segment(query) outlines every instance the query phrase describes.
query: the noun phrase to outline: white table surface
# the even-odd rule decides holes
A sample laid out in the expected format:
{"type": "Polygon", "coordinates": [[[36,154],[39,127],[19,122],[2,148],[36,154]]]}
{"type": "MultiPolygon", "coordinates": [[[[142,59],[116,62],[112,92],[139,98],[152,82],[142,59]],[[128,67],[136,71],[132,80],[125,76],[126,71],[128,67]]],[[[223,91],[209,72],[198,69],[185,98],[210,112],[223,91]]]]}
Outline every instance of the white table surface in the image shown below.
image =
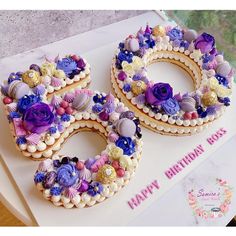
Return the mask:
{"type": "MultiPolygon", "coordinates": [[[[232,180],[236,177],[233,170],[236,161],[232,154],[230,151],[236,138],[233,138],[213,156],[203,163],[189,175],[187,176],[163,196],[159,201],[154,203],[149,207],[139,216],[132,220],[128,225],[205,225],[226,225],[234,215],[236,211],[235,202],[225,218],[216,220],[210,222],[200,221],[194,217],[192,212],[187,203],[186,187],[186,183],[189,179],[196,178],[199,176],[205,176],[207,179],[209,174],[216,174],[215,170],[217,166],[217,174],[227,173],[228,180],[232,180]],[[226,152],[228,151],[226,160],[222,154],[226,152]],[[176,204],[175,199],[179,199],[176,204]],[[181,211],[181,218],[179,216],[181,211]]],[[[163,23],[166,19],[164,15],[160,13],[150,12],[121,22],[120,22],[107,26],[82,34],[60,41],[61,44],[71,42],[71,46],[75,40],[79,44],[81,49],[80,54],[102,46],[121,39],[130,33],[129,30],[129,25],[138,27],[143,24],[144,21],[154,24],[163,23]],[[86,44],[86,38],[96,36],[96,39],[93,45],[86,44]],[[116,27],[121,25],[125,27],[122,33],[116,31],[116,27]]],[[[27,225],[36,225],[34,218],[31,213],[6,167],[3,162],[0,162],[0,199],[11,211],[16,216],[27,225]]],[[[26,52],[26,54],[37,51],[43,53],[47,47],[47,53],[50,54],[50,49],[53,53],[53,48],[56,47],[57,42],[33,50],[30,52],[26,52]]],[[[8,60],[12,61],[18,57],[22,58],[22,54],[7,58],[1,59],[0,64],[5,64],[8,60]]],[[[73,45],[69,52],[73,51],[73,45]]]]}

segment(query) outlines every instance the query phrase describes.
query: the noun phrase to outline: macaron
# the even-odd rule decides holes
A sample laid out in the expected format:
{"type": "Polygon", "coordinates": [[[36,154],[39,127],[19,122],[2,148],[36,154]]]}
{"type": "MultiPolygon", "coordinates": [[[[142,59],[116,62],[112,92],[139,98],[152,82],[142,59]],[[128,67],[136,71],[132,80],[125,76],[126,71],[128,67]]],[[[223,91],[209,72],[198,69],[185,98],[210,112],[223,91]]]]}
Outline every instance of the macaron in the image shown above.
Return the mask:
{"type": "Polygon", "coordinates": [[[116,122],[116,129],[118,133],[122,136],[127,137],[132,137],[136,132],[136,127],[135,123],[131,120],[127,118],[123,118],[121,119],[116,122]]]}
{"type": "Polygon", "coordinates": [[[229,63],[228,62],[224,62],[219,64],[218,64],[216,69],[216,73],[222,76],[226,77],[230,74],[231,70],[231,67],[229,63]]]}
{"type": "Polygon", "coordinates": [[[134,38],[128,38],[125,42],[125,48],[130,51],[133,52],[135,52],[139,50],[139,43],[138,39],[134,38]]]}
{"type": "Polygon", "coordinates": [[[192,29],[187,30],[186,33],[185,31],[183,36],[184,40],[185,40],[190,43],[196,39],[198,35],[196,31],[192,29]]]}
{"type": "Polygon", "coordinates": [[[76,96],[73,101],[72,106],[75,109],[80,112],[87,110],[91,104],[91,98],[88,94],[82,93],[81,93],[77,95],[76,96]]]}
{"type": "Polygon", "coordinates": [[[13,98],[18,99],[22,98],[24,96],[29,94],[31,90],[29,86],[26,83],[16,80],[11,83],[10,84],[8,90],[8,95],[13,98]]]}
{"type": "Polygon", "coordinates": [[[186,112],[190,112],[195,110],[196,102],[194,98],[190,97],[184,97],[180,103],[180,106],[182,110],[186,112]]]}

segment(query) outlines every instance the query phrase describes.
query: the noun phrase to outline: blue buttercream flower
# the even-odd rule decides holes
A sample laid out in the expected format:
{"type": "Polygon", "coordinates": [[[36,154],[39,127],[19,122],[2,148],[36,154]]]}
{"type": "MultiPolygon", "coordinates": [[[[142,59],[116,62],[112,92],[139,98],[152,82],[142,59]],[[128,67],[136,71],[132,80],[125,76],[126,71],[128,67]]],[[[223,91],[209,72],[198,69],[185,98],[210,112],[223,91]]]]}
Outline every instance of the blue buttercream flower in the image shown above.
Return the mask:
{"type": "Polygon", "coordinates": [[[131,85],[127,83],[123,85],[123,91],[127,92],[131,91],[131,85]]]}
{"type": "Polygon", "coordinates": [[[142,79],[142,74],[139,73],[135,74],[132,78],[132,80],[137,81],[142,79]]]}
{"type": "Polygon", "coordinates": [[[177,28],[174,28],[170,30],[167,34],[170,38],[171,41],[173,41],[177,39],[180,40],[182,40],[183,36],[183,34],[181,30],[177,28]]]}
{"type": "Polygon", "coordinates": [[[205,118],[207,115],[208,114],[207,111],[204,110],[202,106],[198,106],[197,108],[197,112],[200,118],[205,118]]]}
{"type": "Polygon", "coordinates": [[[126,137],[120,136],[116,142],[115,141],[116,146],[120,147],[123,150],[124,154],[129,156],[133,154],[135,150],[135,144],[130,137],[126,137]]]}
{"type": "Polygon", "coordinates": [[[181,41],[180,46],[181,47],[183,47],[186,51],[189,47],[189,42],[185,41],[181,41]]]}
{"type": "Polygon", "coordinates": [[[8,117],[10,121],[11,120],[15,118],[20,118],[21,116],[21,114],[17,112],[13,111],[14,112],[10,112],[8,117]]]}
{"type": "Polygon", "coordinates": [[[93,101],[96,103],[104,104],[105,102],[106,96],[104,96],[101,94],[97,94],[93,97],[93,101]]]}
{"type": "Polygon", "coordinates": [[[92,108],[92,111],[95,113],[100,113],[103,109],[103,105],[99,103],[95,104],[92,108]]]}
{"type": "Polygon", "coordinates": [[[25,137],[21,136],[22,137],[18,137],[16,140],[16,142],[18,145],[25,144],[26,144],[27,141],[25,137]]]}
{"type": "Polygon", "coordinates": [[[61,193],[62,192],[62,188],[58,187],[52,187],[50,190],[50,194],[53,196],[59,196],[61,193]]]}
{"type": "Polygon", "coordinates": [[[101,183],[97,182],[92,182],[89,186],[88,190],[87,191],[88,194],[93,197],[97,195],[98,194],[100,194],[103,190],[103,185],[101,183]]]}
{"type": "Polygon", "coordinates": [[[35,95],[31,94],[33,95],[26,95],[20,99],[18,100],[17,107],[19,112],[21,113],[25,113],[26,110],[34,104],[38,102],[40,102],[41,98],[39,96],[35,95]]]}
{"type": "Polygon", "coordinates": [[[57,132],[57,128],[55,127],[50,127],[49,130],[50,135],[51,134],[55,134],[57,132]]]}
{"type": "Polygon", "coordinates": [[[177,100],[174,98],[169,98],[169,99],[165,101],[161,104],[162,108],[165,112],[165,113],[169,115],[173,115],[177,113],[180,109],[180,107],[177,100]]]}
{"type": "Polygon", "coordinates": [[[71,121],[70,120],[70,115],[68,114],[64,114],[61,116],[61,120],[65,122],[71,121]]]}
{"type": "Polygon", "coordinates": [[[207,54],[207,53],[203,55],[202,58],[203,63],[207,63],[213,60],[213,56],[209,54],[207,54]]]}
{"type": "Polygon", "coordinates": [[[8,78],[8,83],[9,85],[12,81],[17,80],[21,80],[21,78],[18,73],[11,73],[8,78]]]}
{"type": "Polygon", "coordinates": [[[69,57],[65,57],[67,58],[63,58],[63,59],[58,61],[57,64],[57,69],[63,70],[68,77],[73,73],[73,71],[77,69],[77,65],[76,61],[75,61],[71,58],[69,57]]]}
{"type": "Polygon", "coordinates": [[[228,85],[228,80],[224,77],[218,74],[216,74],[215,77],[218,81],[220,85],[221,84],[227,87],[228,85]]]}
{"type": "Polygon", "coordinates": [[[224,97],[226,98],[219,98],[218,100],[219,102],[224,104],[225,106],[229,106],[230,104],[230,98],[228,97],[224,97]]]}
{"type": "Polygon", "coordinates": [[[43,182],[44,178],[45,178],[45,174],[42,172],[37,172],[34,177],[34,181],[36,184],[42,182],[43,182]]]}
{"type": "Polygon", "coordinates": [[[79,172],[75,167],[73,164],[65,164],[58,168],[57,173],[57,182],[63,187],[69,187],[75,184],[76,182],[79,178],[79,172]]]}
{"type": "Polygon", "coordinates": [[[120,51],[118,55],[118,57],[117,57],[121,64],[123,61],[128,61],[126,62],[130,63],[132,62],[133,54],[132,52],[125,50],[124,51],[120,51]]]}
{"type": "Polygon", "coordinates": [[[155,45],[155,41],[154,40],[150,38],[151,39],[146,40],[146,44],[148,45],[148,48],[153,48],[155,45]]]}

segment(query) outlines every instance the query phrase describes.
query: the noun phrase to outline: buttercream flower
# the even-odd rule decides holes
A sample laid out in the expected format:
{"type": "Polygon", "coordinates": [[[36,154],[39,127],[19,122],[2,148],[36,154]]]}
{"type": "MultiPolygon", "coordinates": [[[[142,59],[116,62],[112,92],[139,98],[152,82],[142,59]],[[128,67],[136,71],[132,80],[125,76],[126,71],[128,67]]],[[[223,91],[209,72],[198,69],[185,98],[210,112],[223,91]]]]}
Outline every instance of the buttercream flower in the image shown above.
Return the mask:
{"type": "Polygon", "coordinates": [[[170,98],[162,103],[162,107],[166,114],[171,115],[173,115],[177,113],[180,109],[180,107],[177,100],[174,98],[170,98]]]}
{"type": "Polygon", "coordinates": [[[90,184],[88,189],[87,192],[90,196],[93,196],[91,197],[98,195],[96,194],[100,194],[103,190],[103,185],[101,183],[97,182],[94,182],[90,184]]]}
{"type": "Polygon", "coordinates": [[[195,48],[197,49],[201,49],[199,50],[203,53],[207,53],[211,51],[214,47],[215,43],[215,40],[213,36],[204,32],[204,33],[199,36],[195,41],[195,48]]]}
{"type": "Polygon", "coordinates": [[[104,96],[101,94],[96,94],[93,98],[94,103],[97,103],[104,104],[106,99],[106,96],[104,96]]]}
{"type": "Polygon", "coordinates": [[[123,156],[119,159],[119,163],[122,168],[127,169],[132,166],[132,160],[127,156],[123,156]]]}
{"type": "Polygon", "coordinates": [[[56,69],[56,67],[54,63],[50,62],[46,62],[42,64],[40,68],[40,71],[43,76],[47,76],[45,75],[51,76],[53,75],[56,69]]]}
{"type": "Polygon", "coordinates": [[[18,73],[11,73],[8,78],[8,83],[9,85],[12,81],[17,80],[21,80],[21,78],[18,73]]]}
{"type": "Polygon", "coordinates": [[[66,164],[57,169],[57,182],[63,187],[69,187],[75,184],[77,180],[79,177],[79,172],[73,164],[66,164]]]}
{"type": "Polygon", "coordinates": [[[77,64],[72,58],[68,57],[67,58],[63,58],[63,59],[58,61],[57,64],[57,69],[63,70],[68,77],[73,73],[73,71],[77,70],[77,64]]]}
{"type": "Polygon", "coordinates": [[[182,40],[183,36],[183,34],[181,30],[177,28],[174,28],[170,30],[167,34],[170,38],[170,40],[174,41],[175,40],[182,40]]]}
{"type": "Polygon", "coordinates": [[[143,61],[140,57],[134,56],[133,59],[132,65],[134,70],[137,70],[143,67],[144,65],[143,61]]]}
{"type": "Polygon", "coordinates": [[[53,123],[54,119],[54,115],[51,110],[49,106],[47,104],[40,102],[33,105],[26,110],[23,117],[23,124],[25,129],[33,133],[37,133],[39,134],[44,132],[48,130],[51,124],[53,123]]]}
{"type": "Polygon", "coordinates": [[[59,196],[61,193],[62,192],[62,188],[58,187],[52,187],[50,190],[50,194],[53,196],[59,196]]]}
{"type": "Polygon", "coordinates": [[[130,63],[132,62],[133,54],[132,52],[126,50],[124,51],[120,51],[117,57],[121,64],[123,61],[128,61],[126,62],[130,63]]]}
{"type": "Polygon", "coordinates": [[[156,106],[160,104],[164,101],[169,100],[167,99],[172,98],[173,94],[173,90],[171,86],[167,83],[157,83],[152,86],[147,88],[147,89],[145,93],[146,102],[151,105],[152,105],[156,106]]]}
{"type": "Polygon", "coordinates": [[[113,159],[119,159],[122,155],[123,157],[123,150],[115,145],[116,144],[110,144],[108,147],[108,155],[113,159]]]}
{"type": "Polygon", "coordinates": [[[39,102],[41,100],[40,97],[32,94],[33,95],[26,95],[20,99],[19,100],[17,104],[17,108],[19,112],[24,113],[28,108],[34,104],[39,102]]]}
{"type": "Polygon", "coordinates": [[[39,183],[43,181],[45,177],[45,174],[42,172],[37,172],[34,177],[34,180],[35,184],[39,183]]]}
{"type": "Polygon", "coordinates": [[[130,76],[132,77],[134,73],[134,68],[132,63],[128,63],[127,61],[123,61],[121,65],[124,72],[130,76]]]}
{"type": "Polygon", "coordinates": [[[118,140],[115,142],[116,146],[122,149],[124,155],[128,155],[129,156],[133,154],[135,150],[135,145],[131,138],[130,137],[126,137],[120,136],[118,140]]]}
{"type": "Polygon", "coordinates": [[[209,86],[211,90],[215,92],[218,96],[219,97],[228,97],[230,94],[231,96],[232,90],[228,88],[223,85],[219,84],[219,82],[215,77],[211,77],[210,79],[209,77],[209,86]]]}

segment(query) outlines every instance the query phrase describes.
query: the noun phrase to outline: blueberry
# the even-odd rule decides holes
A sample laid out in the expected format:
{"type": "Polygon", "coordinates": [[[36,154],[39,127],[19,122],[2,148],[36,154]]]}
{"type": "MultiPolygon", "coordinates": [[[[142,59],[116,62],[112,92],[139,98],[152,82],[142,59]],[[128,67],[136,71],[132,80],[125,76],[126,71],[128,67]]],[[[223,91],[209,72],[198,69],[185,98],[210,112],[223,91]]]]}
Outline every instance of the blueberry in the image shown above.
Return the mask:
{"type": "Polygon", "coordinates": [[[80,160],[76,157],[73,157],[72,160],[72,161],[76,163],[80,160]]]}
{"type": "Polygon", "coordinates": [[[61,161],[62,164],[68,164],[69,162],[69,158],[67,157],[63,157],[61,161]]]}

